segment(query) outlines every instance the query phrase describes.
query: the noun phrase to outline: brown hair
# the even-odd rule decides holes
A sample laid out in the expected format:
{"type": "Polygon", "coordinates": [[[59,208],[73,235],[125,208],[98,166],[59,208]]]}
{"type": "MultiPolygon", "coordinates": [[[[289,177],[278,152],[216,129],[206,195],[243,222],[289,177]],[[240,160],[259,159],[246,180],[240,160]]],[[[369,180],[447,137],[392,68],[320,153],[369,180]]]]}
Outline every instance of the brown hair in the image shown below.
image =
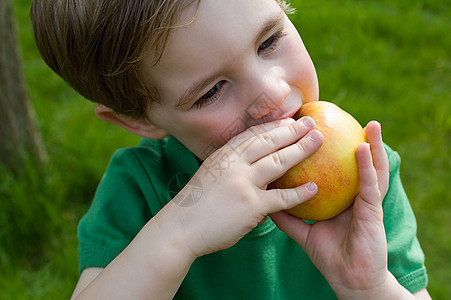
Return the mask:
{"type": "MultiPolygon", "coordinates": [[[[127,115],[144,120],[150,102],[159,100],[158,91],[146,82],[140,68],[142,59],[152,52],[156,64],[163,52],[172,27],[177,17],[183,9],[195,2],[199,4],[200,0],[82,0],[33,0],[31,14],[36,44],[43,58],[50,67],[83,96],[92,101],[103,104],[119,114],[127,115]]],[[[288,5],[282,0],[276,0],[285,11],[289,11],[288,5]]]]}

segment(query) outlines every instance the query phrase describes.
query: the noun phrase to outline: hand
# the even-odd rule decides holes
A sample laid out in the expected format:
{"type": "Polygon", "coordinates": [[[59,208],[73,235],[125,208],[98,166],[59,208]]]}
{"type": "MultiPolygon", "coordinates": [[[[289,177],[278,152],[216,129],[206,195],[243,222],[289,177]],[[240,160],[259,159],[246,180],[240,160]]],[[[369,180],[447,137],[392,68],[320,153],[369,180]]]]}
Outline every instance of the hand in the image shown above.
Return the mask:
{"type": "Polygon", "coordinates": [[[271,122],[252,127],[235,137],[205,160],[198,171],[179,194],[154,219],[158,221],[160,228],[164,228],[168,234],[177,234],[179,238],[184,239],[186,247],[196,257],[231,247],[246,234],[257,226],[259,222],[269,214],[290,208],[309,199],[316,194],[316,184],[308,184],[292,189],[266,190],[267,184],[284,174],[291,167],[310,156],[322,145],[323,137],[319,131],[314,130],[314,121],[308,117],[297,121],[290,119],[271,122]],[[196,192],[201,196],[189,205],[184,202],[195,185],[203,187],[196,192]]]}
{"type": "Polygon", "coordinates": [[[368,144],[364,143],[357,148],[356,155],[359,168],[360,182],[360,194],[356,197],[354,205],[341,214],[329,220],[318,222],[310,225],[299,219],[284,212],[280,212],[270,215],[278,227],[299,243],[315,265],[325,277],[338,296],[349,297],[354,292],[370,291],[384,284],[389,275],[387,268],[387,246],[383,220],[382,201],[388,189],[389,171],[387,156],[383,145],[379,123],[373,121],[369,123],[365,129],[367,136],[368,144]]]}

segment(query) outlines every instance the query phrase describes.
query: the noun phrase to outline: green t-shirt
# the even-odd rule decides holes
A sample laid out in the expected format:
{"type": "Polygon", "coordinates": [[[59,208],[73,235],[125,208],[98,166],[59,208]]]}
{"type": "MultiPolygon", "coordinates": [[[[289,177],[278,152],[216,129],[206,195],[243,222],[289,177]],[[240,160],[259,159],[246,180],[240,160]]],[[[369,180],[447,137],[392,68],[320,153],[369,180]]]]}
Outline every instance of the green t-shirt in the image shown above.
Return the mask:
{"type": "MultiPolygon", "coordinates": [[[[105,267],[127,246],[139,231],[184,185],[200,167],[194,155],[172,136],[162,140],[143,139],[137,147],[123,149],[116,151],[104,176],[101,181],[90,209],[80,222],[78,230],[79,240],[79,259],[80,271],[88,267],[105,267]]],[[[182,299],[331,299],[336,298],[328,283],[299,246],[276,227],[269,217],[266,222],[259,225],[231,248],[198,258],[191,267],[175,298],[182,299]]],[[[424,256],[416,236],[416,220],[401,183],[399,175],[400,158],[397,153],[386,147],[390,165],[390,187],[383,204],[384,212],[384,220],[388,243],[388,267],[400,283],[413,293],[427,286],[427,275],[424,263],[424,256]]]]}

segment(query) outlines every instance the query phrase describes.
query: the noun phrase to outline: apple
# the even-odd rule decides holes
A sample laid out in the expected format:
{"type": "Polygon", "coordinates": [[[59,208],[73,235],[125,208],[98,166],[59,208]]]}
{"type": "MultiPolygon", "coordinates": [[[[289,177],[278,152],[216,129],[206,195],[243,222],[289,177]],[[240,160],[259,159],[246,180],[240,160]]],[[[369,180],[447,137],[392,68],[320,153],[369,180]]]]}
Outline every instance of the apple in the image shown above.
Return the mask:
{"type": "Polygon", "coordinates": [[[291,214],[303,219],[317,221],[332,218],[351,206],[359,191],[359,179],[358,168],[355,154],[357,146],[361,143],[366,142],[366,136],[362,127],[351,115],[332,103],[324,101],[304,103],[295,115],[294,120],[309,115],[316,123],[316,129],[322,132],[324,138],[324,142],[320,149],[305,160],[290,169],[281,177],[270,184],[267,188],[293,188],[309,182],[315,182],[318,187],[318,192],[313,198],[287,211],[291,214]]]}

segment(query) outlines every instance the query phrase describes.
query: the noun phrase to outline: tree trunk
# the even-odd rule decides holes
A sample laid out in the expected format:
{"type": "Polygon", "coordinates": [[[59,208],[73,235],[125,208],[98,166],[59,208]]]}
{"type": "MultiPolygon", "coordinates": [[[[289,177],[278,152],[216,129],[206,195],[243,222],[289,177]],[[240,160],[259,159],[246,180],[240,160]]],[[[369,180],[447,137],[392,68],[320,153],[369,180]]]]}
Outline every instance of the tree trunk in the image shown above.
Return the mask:
{"type": "Polygon", "coordinates": [[[33,110],[29,102],[24,78],[22,72],[18,51],[18,46],[15,34],[15,29],[10,0],[0,0],[0,163],[2,163],[15,172],[20,172],[24,166],[24,159],[28,156],[40,162],[45,162],[46,154],[39,131],[37,128],[33,110]]]}

